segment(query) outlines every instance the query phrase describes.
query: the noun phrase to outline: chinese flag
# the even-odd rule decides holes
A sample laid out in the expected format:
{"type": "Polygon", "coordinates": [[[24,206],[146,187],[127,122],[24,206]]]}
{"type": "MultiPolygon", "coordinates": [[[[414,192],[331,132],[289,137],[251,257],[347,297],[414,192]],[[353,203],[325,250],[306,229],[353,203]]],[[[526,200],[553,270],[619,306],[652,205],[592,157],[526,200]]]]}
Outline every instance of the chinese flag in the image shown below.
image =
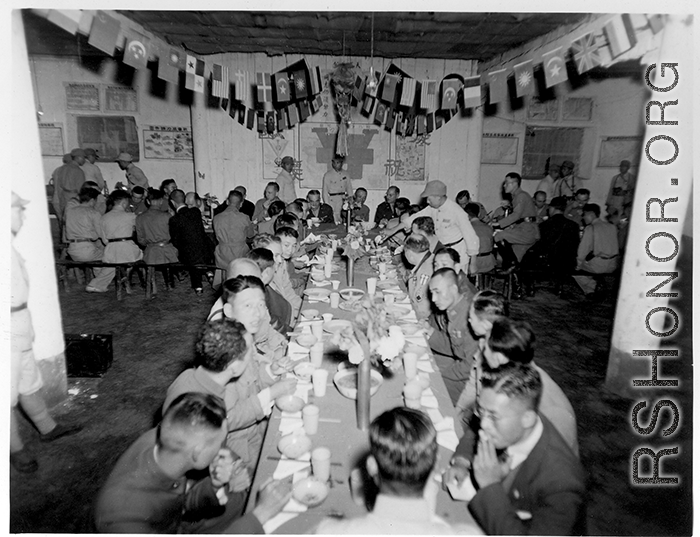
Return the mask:
{"type": "Polygon", "coordinates": [[[138,69],[139,68],[147,68],[148,51],[149,39],[139,33],[133,33],[127,37],[126,44],[124,49],[123,62],[124,63],[138,69]]]}
{"type": "Polygon", "coordinates": [[[461,83],[458,79],[443,79],[442,84],[442,92],[441,109],[453,109],[457,107],[457,98],[461,83]]]}
{"type": "Polygon", "coordinates": [[[382,86],[381,99],[388,102],[392,103],[395,97],[398,81],[398,75],[386,74],[384,78],[384,81],[382,86]]]}
{"type": "Polygon", "coordinates": [[[616,58],[636,45],[636,38],[633,25],[632,25],[629,14],[616,15],[611,21],[604,25],[603,30],[607,38],[612,57],[616,58]]]}
{"type": "Polygon", "coordinates": [[[179,82],[179,71],[185,68],[184,52],[174,48],[165,47],[161,49],[158,61],[158,77],[163,80],[176,84],[179,82]]]}
{"type": "Polygon", "coordinates": [[[516,94],[519,98],[534,93],[534,80],[532,68],[532,60],[528,60],[513,66],[514,72],[516,90],[516,94]]]}
{"type": "Polygon", "coordinates": [[[489,93],[489,104],[495,104],[506,100],[507,96],[507,83],[506,76],[507,74],[505,69],[498,70],[488,73],[489,93]]]}
{"type": "Polygon", "coordinates": [[[102,51],[111,56],[113,55],[120,28],[120,22],[103,11],[98,10],[93,19],[88,42],[92,46],[102,51]]]}
{"type": "Polygon", "coordinates": [[[287,73],[283,71],[274,74],[275,87],[276,97],[276,101],[279,103],[289,102],[291,97],[291,92],[289,84],[289,78],[287,73]]]}
{"type": "Polygon", "coordinates": [[[564,82],[568,79],[562,47],[558,47],[555,49],[543,54],[543,68],[545,76],[546,86],[548,88],[560,83],[564,82]]]}
{"type": "Polygon", "coordinates": [[[480,76],[473,77],[469,77],[465,78],[463,90],[463,102],[465,108],[474,108],[481,105],[481,93],[480,76]]]}

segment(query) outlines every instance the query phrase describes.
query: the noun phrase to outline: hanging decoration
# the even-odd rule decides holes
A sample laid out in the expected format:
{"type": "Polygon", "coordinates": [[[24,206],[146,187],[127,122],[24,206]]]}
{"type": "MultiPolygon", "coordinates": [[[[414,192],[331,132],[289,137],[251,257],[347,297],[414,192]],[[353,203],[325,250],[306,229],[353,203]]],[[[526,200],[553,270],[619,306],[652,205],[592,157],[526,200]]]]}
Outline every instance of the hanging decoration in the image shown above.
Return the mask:
{"type": "Polygon", "coordinates": [[[350,108],[353,90],[355,86],[355,74],[354,65],[348,62],[344,62],[337,65],[330,75],[331,86],[340,120],[336,144],[336,153],[341,156],[345,156],[348,154],[347,135],[347,129],[350,123],[350,108]]]}

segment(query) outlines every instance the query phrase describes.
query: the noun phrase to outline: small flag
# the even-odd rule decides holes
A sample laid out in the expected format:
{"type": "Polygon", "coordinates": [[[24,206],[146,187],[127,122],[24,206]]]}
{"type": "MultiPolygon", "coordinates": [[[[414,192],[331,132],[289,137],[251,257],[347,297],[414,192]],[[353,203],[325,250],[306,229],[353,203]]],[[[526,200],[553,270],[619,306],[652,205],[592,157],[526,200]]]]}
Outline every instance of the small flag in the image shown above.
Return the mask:
{"type": "Polygon", "coordinates": [[[246,109],[246,128],[249,130],[253,130],[253,129],[255,125],[255,111],[251,109],[247,108],[246,109]]]}
{"type": "Polygon", "coordinates": [[[283,109],[278,111],[278,117],[277,115],[278,123],[278,131],[280,132],[286,129],[287,127],[286,115],[286,111],[283,109]]]}
{"type": "Polygon", "coordinates": [[[435,130],[437,130],[442,127],[443,123],[443,116],[438,113],[436,113],[435,116],[435,130]]]}
{"type": "Polygon", "coordinates": [[[279,103],[289,102],[291,98],[289,83],[289,78],[287,72],[281,71],[274,74],[275,86],[276,97],[276,101],[279,103]]]}
{"type": "Polygon", "coordinates": [[[474,108],[481,105],[481,93],[480,76],[474,76],[465,78],[463,90],[463,102],[465,108],[474,108]]]}
{"type": "Polygon", "coordinates": [[[289,119],[289,126],[292,127],[296,125],[299,121],[298,109],[297,108],[296,104],[292,104],[287,108],[289,119]]]}
{"type": "Polygon", "coordinates": [[[426,132],[426,116],[424,115],[418,115],[416,118],[416,131],[417,135],[421,136],[425,134],[426,132]]]}
{"type": "Polygon", "coordinates": [[[75,10],[65,9],[61,10],[55,9],[50,9],[47,19],[54,24],[60,27],[70,33],[75,35],[78,29],[82,15],[81,10],[75,10]]]}
{"type": "Polygon", "coordinates": [[[433,112],[431,112],[427,114],[426,119],[426,132],[429,134],[433,132],[434,128],[434,120],[435,116],[433,112]]]}
{"type": "Polygon", "coordinates": [[[229,113],[229,115],[233,120],[235,117],[237,108],[236,104],[232,101],[230,104],[230,108],[228,109],[229,113]]]}
{"type": "Polygon", "coordinates": [[[517,97],[522,97],[534,93],[534,80],[532,68],[532,60],[528,60],[513,66],[514,72],[516,91],[517,97]]]}
{"type": "Polygon", "coordinates": [[[306,78],[306,74],[304,70],[300,69],[295,71],[291,73],[291,78],[293,82],[293,92],[295,100],[300,100],[308,98],[308,86],[306,78]]]}
{"type": "Polygon", "coordinates": [[[616,58],[636,45],[636,38],[633,26],[629,14],[616,15],[614,18],[604,25],[603,30],[607,38],[612,57],[616,58]]]}
{"type": "Polygon", "coordinates": [[[240,104],[233,104],[232,107],[235,106],[238,108],[238,123],[242,125],[246,124],[246,107],[243,105],[239,103],[240,104]]]}
{"type": "Polygon", "coordinates": [[[568,80],[564,57],[563,56],[562,47],[558,47],[555,49],[543,54],[543,68],[545,76],[546,86],[548,88],[568,80]]]}
{"type": "Polygon", "coordinates": [[[185,65],[184,56],[183,52],[173,48],[165,48],[167,49],[162,49],[158,61],[158,77],[174,84],[179,84],[179,71],[184,69],[185,65]]]}
{"type": "Polygon", "coordinates": [[[147,67],[148,52],[147,48],[149,44],[149,39],[139,33],[133,33],[127,37],[126,44],[124,49],[123,62],[124,63],[138,69],[147,67]]]}
{"type": "Polygon", "coordinates": [[[274,134],[276,125],[276,111],[268,111],[266,115],[266,128],[268,134],[274,134]]]}
{"type": "Polygon", "coordinates": [[[507,74],[505,69],[498,70],[488,73],[489,93],[489,103],[494,104],[506,100],[507,96],[507,85],[506,76],[507,74]]]}
{"type": "Polygon", "coordinates": [[[260,134],[261,133],[265,132],[266,128],[266,122],[265,115],[264,111],[258,111],[257,114],[257,130],[260,134]]]}
{"type": "Polygon", "coordinates": [[[412,136],[415,129],[415,127],[416,119],[414,115],[410,114],[406,117],[405,124],[405,131],[404,131],[406,136],[412,136]]]}
{"type": "Polygon", "coordinates": [[[387,112],[386,129],[387,130],[391,131],[394,127],[396,116],[393,106],[392,105],[387,112]]]}
{"type": "Polygon", "coordinates": [[[304,121],[310,116],[309,103],[306,101],[301,101],[297,104],[299,105],[300,117],[300,121],[304,121]]]}
{"type": "Polygon", "coordinates": [[[93,19],[88,43],[92,46],[111,56],[113,55],[120,28],[120,22],[103,11],[98,10],[93,19]]]}
{"type": "Polygon", "coordinates": [[[390,103],[394,101],[397,85],[399,79],[397,75],[389,74],[385,74],[384,81],[382,86],[381,99],[390,103]]]}
{"type": "Polygon", "coordinates": [[[353,90],[353,96],[356,101],[361,102],[362,100],[362,96],[364,93],[364,85],[365,83],[362,77],[358,75],[356,78],[353,90]]]}
{"type": "Polygon", "coordinates": [[[453,109],[457,107],[457,98],[461,83],[458,79],[443,79],[442,84],[442,92],[441,109],[453,109]]]}
{"type": "Polygon", "coordinates": [[[312,112],[315,114],[316,113],[323,107],[323,102],[322,98],[320,94],[317,94],[314,99],[311,103],[312,112]]]}
{"type": "Polygon", "coordinates": [[[185,88],[200,93],[204,93],[204,69],[205,65],[204,61],[187,54],[185,70],[186,75],[185,80],[185,88]]]}
{"type": "Polygon", "coordinates": [[[664,20],[662,15],[657,14],[653,15],[646,15],[648,22],[649,27],[653,34],[657,34],[663,29],[664,25],[664,20]]]}
{"type": "Polygon", "coordinates": [[[402,92],[401,96],[400,105],[405,106],[411,106],[415,103],[416,85],[416,80],[412,78],[405,78],[403,84],[402,92]]]}
{"type": "Polygon", "coordinates": [[[374,106],[374,103],[375,99],[369,95],[365,95],[364,98],[363,106],[362,107],[362,111],[366,116],[370,116],[374,106]]]}
{"type": "Polygon", "coordinates": [[[386,104],[380,101],[377,101],[377,106],[375,115],[374,122],[379,125],[383,125],[386,121],[387,117],[387,111],[388,109],[386,104]]]}
{"type": "Polygon", "coordinates": [[[571,47],[574,59],[576,63],[580,75],[594,67],[602,65],[602,60],[598,50],[599,46],[595,41],[595,36],[593,32],[589,33],[573,41],[571,47]]]}
{"type": "Polygon", "coordinates": [[[248,71],[237,70],[235,74],[236,79],[235,86],[235,99],[239,101],[244,102],[248,100],[249,96],[250,80],[248,71]]]}
{"type": "Polygon", "coordinates": [[[407,78],[410,78],[407,73],[402,70],[393,63],[391,63],[387,69],[385,73],[385,78],[389,75],[396,77],[396,82],[394,94],[393,98],[390,101],[395,109],[398,105],[400,99],[403,80],[407,78]]]}
{"type": "Polygon", "coordinates": [[[323,89],[323,81],[321,75],[320,68],[317,66],[309,71],[310,77],[310,85],[311,95],[315,95],[321,93],[323,89]]]}
{"type": "Polygon", "coordinates": [[[81,15],[77,31],[77,33],[88,36],[90,32],[95,14],[95,10],[81,10],[81,15]]]}
{"type": "Polygon", "coordinates": [[[259,103],[272,102],[272,97],[271,74],[262,72],[256,72],[257,94],[257,100],[259,103]]]}
{"type": "Polygon", "coordinates": [[[435,108],[435,99],[437,88],[437,81],[433,80],[426,80],[428,79],[422,81],[421,94],[421,108],[431,110],[435,108]]]}
{"type": "Polygon", "coordinates": [[[228,99],[229,95],[229,73],[228,68],[217,64],[213,64],[212,79],[212,95],[219,98],[228,99]]]}

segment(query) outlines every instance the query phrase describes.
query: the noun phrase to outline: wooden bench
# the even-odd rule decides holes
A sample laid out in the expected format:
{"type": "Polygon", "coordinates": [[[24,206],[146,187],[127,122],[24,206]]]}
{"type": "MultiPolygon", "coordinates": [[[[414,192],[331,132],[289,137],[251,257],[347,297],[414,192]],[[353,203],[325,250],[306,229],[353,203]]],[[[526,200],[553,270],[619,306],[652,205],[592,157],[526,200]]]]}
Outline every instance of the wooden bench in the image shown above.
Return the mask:
{"type": "Polygon", "coordinates": [[[156,269],[162,270],[165,282],[165,288],[168,292],[174,285],[173,275],[177,271],[187,271],[193,268],[206,272],[211,272],[215,274],[217,270],[222,272],[222,282],[225,278],[225,271],[215,265],[202,264],[194,265],[187,265],[180,263],[170,263],[168,264],[146,265],[146,298],[152,298],[157,294],[156,273],[156,269]]]}

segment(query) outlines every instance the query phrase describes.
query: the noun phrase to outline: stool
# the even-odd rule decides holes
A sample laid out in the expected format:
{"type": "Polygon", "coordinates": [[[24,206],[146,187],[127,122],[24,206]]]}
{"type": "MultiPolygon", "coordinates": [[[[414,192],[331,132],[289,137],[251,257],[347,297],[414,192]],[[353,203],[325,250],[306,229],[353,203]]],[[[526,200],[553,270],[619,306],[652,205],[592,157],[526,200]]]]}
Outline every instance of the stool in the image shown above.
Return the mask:
{"type": "Polygon", "coordinates": [[[480,290],[492,288],[493,280],[503,280],[503,288],[502,293],[505,300],[505,309],[506,315],[508,315],[510,302],[513,296],[513,291],[517,278],[516,271],[506,271],[496,268],[488,272],[479,274],[477,278],[478,288],[480,290]]]}

